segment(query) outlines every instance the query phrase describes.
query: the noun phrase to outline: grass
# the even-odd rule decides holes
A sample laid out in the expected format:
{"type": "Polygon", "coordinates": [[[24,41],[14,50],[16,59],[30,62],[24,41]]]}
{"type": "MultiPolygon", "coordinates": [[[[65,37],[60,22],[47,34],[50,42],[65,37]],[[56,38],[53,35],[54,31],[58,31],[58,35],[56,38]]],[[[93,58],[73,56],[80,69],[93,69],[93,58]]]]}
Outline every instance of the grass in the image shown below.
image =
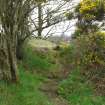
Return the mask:
{"type": "Polygon", "coordinates": [[[19,66],[19,84],[6,83],[5,81],[0,81],[0,105],[52,105],[54,104],[50,102],[48,97],[39,89],[41,85],[44,81],[46,79],[47,79],[45,75],[41,73],[42,74],[36,74],[30,71],[36,70],[34,71],[39,70],[40,72],[44,71],[46,73],[51,70],[55,68],[56,68],[56,64],[52,64],[53,58],[52,54],[48,53],[44,54],[40,52],[34,52],[33,47],[29,46],[27,47],[25,47],[23,60],[19,66]]]}
{"type": "MultiPolygon", "coordinates": [[[[1,81],[0,82],[0,105],[54,105],[46,95],[39,89],[42,83],[47,79],[45,75],[45,73],[47,73],[51,70],[58,70],[57,66],[60,66],[55,63],[54,63],[57,58],[51,53],[49,52],[44,53],[40,52],[35,52],[33,49],[33,47],[26,47],[24,54],[24,58],[21,65],[20,63],[19,66],[19,84],[5,83],[7,82],[1,81]],[[29,72],[33,70],[39,70],[40,72],[44,71],[44,73],[38,74],[39,72],[36,74],[33,72],[29,72]]],[[[69,105],[105,105],[105,97],[99,96],[95,96],[92,84],[89,81],[88,83],[86,79],[80,72],[80,68],[73,70],[68,78],[60,82],[58,90],[59,95],[60,95],[64,98],[69,102],[69,105]]]]}
{"type": "Polygon", "coordinates": [[[39,88],[41,83],[42,83],[45,78],[43,76],[39,75],[32,74],[29,72],[27,70],[27,73],[21,65],[20,65],[19,69],[20,73],[20,83],[18,84],[13,84],[9,83],[11,84],[8,83],[8,84],[3,81],[0,82],[0,105],[53,105],[51,104],[53,103],[49,102],[48,97],[43,94],[38,88],[39,88]]]}
{"type": "Polygon", "coordinates": [[[68,79],[65,80],[60,83],[59,88],[59,94],[63,97],[69,101],[70,105],[105,105],[105,97],[103,96],[104,97],[100,96],[95,96],[91,83],[87,82],[86,81],[85,77],[81,75],[80,70],[78,69],[73,71],[72,72],[68,78],[68,79]]]}
{"type": "Polygon", "coordinates": [[[51,63],[54,62],[55,62],[55,57],[54,59],[53,55],[48,52],[42,53],[44,52],[38,52],[35,50],[32,49],[36,49],[31,47],[26,47],[24,53],[23,64],[24,62],[26,66],[31,70],[35,70],[46,71],[47,69],[47,71],[51,70],[56,69],[57,66],[56,63],[51,63]]]}
{"type": "Polygon", "coordinates": [[[29,40],[28,44],[31,46],[35,47],[36,48],[47,48],[51,49],[55,47],[57,45],[51,42],[46,40],[38,39],[32,38],[34,39],[29,40]]]}

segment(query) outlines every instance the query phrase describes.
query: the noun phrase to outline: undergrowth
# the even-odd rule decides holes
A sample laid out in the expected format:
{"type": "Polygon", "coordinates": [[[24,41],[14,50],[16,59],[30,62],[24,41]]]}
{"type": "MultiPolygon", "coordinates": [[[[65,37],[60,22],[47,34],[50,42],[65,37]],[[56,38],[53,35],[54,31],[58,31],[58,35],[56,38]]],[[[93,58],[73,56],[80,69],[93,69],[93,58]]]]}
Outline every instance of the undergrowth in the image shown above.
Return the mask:
{"type": "Polygon", "coordinates": [[[57,64],[55,62],[55,57],[54,59],[53,54],[49,54],[52,52],[46,51],[45,53],[40,51],[38,51],[34,49],[31,47],[26,47],[24,50],[23,64],[24,62],[25,64],[29,69],[34,70],[44,71],[47,70],[49,71],[57,68],[57,64]]]}
{"type": "Polygon", "coordinates": [[[3,81],[0,82],[0,105],[52,105],[52,104],[48,99],[48,97],[43,94],[38,88],[40,87],[40,85],[46,78],[42,76],[37,74],[38,75],[36,75],[24,70],[24,69],[20,64],[19,67],[19,69],[20,73],[19,71],[20,76],[19,74],[20,79],[20,83],[16,84],[7,83],[3,81]]]}
{"type": "Polygon", "coordinates": [[[75,69],[77,70],[73,70],[67,79],[64,80],[60,83],[58,91],[61,96],[68,100],[70,105],[105,105],[105,97],[103,96],[104,97],[100,96],[97,96],[94,94],[93,85],[87,81],[85,77],[80,73],[80,69],[75,69]]]}

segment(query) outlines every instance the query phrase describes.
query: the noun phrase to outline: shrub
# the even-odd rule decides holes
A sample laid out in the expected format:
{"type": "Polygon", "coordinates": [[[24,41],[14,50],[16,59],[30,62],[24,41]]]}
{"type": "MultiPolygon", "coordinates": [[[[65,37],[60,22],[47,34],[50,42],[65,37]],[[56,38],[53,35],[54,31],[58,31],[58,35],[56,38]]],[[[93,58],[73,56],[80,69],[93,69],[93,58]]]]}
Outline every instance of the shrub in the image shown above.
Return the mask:
{"type": "Polygon", "coordinates": [[[99,77],[103,75],[105,67],[105,56],[104,58],[105,54],[105,33],[100,32],[96,32],[98,33],[91,34],[87,36],[83,37],[85,36],[80,37],[77,39],[78,43],[77,44],[79,45],[77,45],[79,49],[78,48],[78,52],[80,52],[79,58],[81,67],[82,67],[86,70],[88,71],[84,74],[88,73],[87,74],[90,78],[96,75],[99,77]]]}
{"type": "MultiPolygon", "coordinates": [[[[76,39],[71,42],[72,43],[69,47],[62,50],[61,53],[60,53],[63,64],[69,65],[68,64],[74,69],[78,67],[78,65],[81,69],[81,73],[86,76],[84,77],[87,78],[89,80],[90,80],[95,83],[96,87],[96,89],[105,90],[105,82],[102,81],[105,81],[105,51],[105,33],[103,32],[95,32],[97,33],[93,33],[88,35],[82,35],[76,39]]],[[[102,93],[104,93],[103,90],[102,93]]]]}

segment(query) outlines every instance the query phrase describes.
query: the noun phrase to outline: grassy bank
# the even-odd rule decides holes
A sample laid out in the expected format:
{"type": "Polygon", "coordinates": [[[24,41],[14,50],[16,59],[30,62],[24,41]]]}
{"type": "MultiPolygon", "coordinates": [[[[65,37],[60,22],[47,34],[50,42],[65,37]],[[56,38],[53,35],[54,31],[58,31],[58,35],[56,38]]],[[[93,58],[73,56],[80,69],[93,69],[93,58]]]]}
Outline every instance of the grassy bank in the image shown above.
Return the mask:
{"type": "Polygon", "coordinates": [[[19,83],[17,84],[8,83],[4,81],[0,81],[0,105],[53,105],[49,100],[49,98],[39,89],[41,85],[47,78],[44,74],[49,72],[51,70],[57,67],[55,63],[51,63],[53,62],[53,58],[51,53],[49,52],[44,53],[35,51],[32,46],[27,46],[29,47],[25,47],[23,60],[18,62],[20,63],[18,64],[19,68],[19,83]],[[38,71],[38,73],[35,72],[38,71]]]}
{"type": "Polygon", "coordinates": [[[51,101],[50,103],[49,101],[47,97],[48,96],[46,96],[38,89],[43,81],[43,80],[47,79],[42,76],[37,74],[38,75],[36,75],[24,70],[24,69],[20,64],[19,67],[19,71],[20,83],[18,84],[11,84],[10,82],[10,84],[3,81],[0,82],[0,105],[52,105],[51,101]]]}
{"type": "MultiPolygon", "coordinates": [[[[44,94],[44,90],[42,93],[40,86],[43,86],[44,83],[47,89],[48,88],[51,86],[52,89],[54,87],[50,85],[46,85],[46,81],[48,80],[49,73],[54,76],[59,77],[55,79],[59,79],[60,76],[61,83],[55,84],[58,90],[59,95],[57,94],[56,98],[58,98],[60,94],[60,96],[67,100],[68,105],[105,105],[105,97],[103,96],[96,96],[94,90],[94,86],[83,74],[82,70],[76,66],[74,67],[74,63],[72,63],[76,60],[73,60],[76,54],[72,52],[76,49],[71,48],[63,51],[64,50],[59,50],[59,52],[54,51],[50,49],[49,51],[47,48],[47,51],[43,49],[36,49],[36,48],[32,46],[27,46],[29,47],[25,47],[23,59],[22,61],[19,61],[19,83],[17,84],[7,83],[4,81],[0,81],[0,105],[55,105],[53,101],[51,103],[51,99],[49,99],[47,95],[44,94]],[[70,70],[70,74],[69,75],[66,79],[62,80],[63,79],[62,76],[59,75],[63,74],[64,75],[63,71],[59,69],[62,69],[61,67],[65,67],[64,69],[66,69],[70,70]],[[57,62],[60,60],[61,60],[61,62],[57,62]],[[72,66],[73,64],[73,67],[70,66],[72,66]],[[58,55],[59,53],[59,57],[58,55]]],[[[53,77],[52,75],[52,78],[49,79],[53,79],[53,77]]],[[[60,103],[62,104],[64,105],[64,103],[60,103]]]]}
{"type": "Polygon", "coordinates": [[[105,105],[105,97],[103,96],[104,97],[100,96],[97,96],[94,94],[93,85],[87,81],[85,77],[82,75],[81,76],[80,69],[75,69],[77,70],[73,70],[71,74],[70,74],[68,78],[62,81],[59,86],[59,94],[63,97],[68,100],[70,105],[105,105]]]}
{"type": "Polygon", "coordinates": [[[23,60],[23,62],[26,66],[28,68],[31,70],[35,70],[38,71],[39,69],[40,73],[42,71],[47,71],[45,72],[56,69],[57,67],[55,56],[57,54],[54,54],[54,52],[52,50],[48,49],[47,50],[43,48],[38,48],[38,49],[33,46],[27,45],[26,47],[25,45],[23,60]]]}

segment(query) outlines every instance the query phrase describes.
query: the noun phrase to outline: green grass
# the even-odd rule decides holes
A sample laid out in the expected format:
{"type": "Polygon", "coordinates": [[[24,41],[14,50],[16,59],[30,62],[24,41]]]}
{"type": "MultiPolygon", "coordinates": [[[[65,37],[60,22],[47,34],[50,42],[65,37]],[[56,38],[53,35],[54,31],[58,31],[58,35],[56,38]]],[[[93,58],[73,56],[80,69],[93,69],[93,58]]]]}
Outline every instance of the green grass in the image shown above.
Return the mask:
{"type": "Polygon", "coordinates": [[[45,75],[41,73],[42,74],[35,74],[35,72],[30,72],[34,70],[36,71],[40,71],[40,72],[44,71],[44,73],[46,73],[51,70],[56,68],[56,64],[54,64],[52,63],[53,59],[52,53],[49,52],[45,54],[40,52],[35,52],[33,47],[27,46],[29,47],[25,47],[23,60],[20,65],[20,62],[19,65],[19,83],[17,84],[9,83],[3,82],[5,81],[0,81],[0,105],[53,105],[49,100],[49,98],[39,89],[41,85],[44,81],[46,79],[47,79],[45,75]]]}
{"type": "Polygon", "coordinates": [[[53,58],[53,55],[48,52],[44,53],[42,52],[38,52],[35,50],[34,49],[36,48],[30,47],[26,47],[24,51],[24,53],[23,64],[24,62],[26,66],[31,70],[41,70],[39,71],[52,70],[54,69],[58,66],[54,63],[51,62],[54,62],[55,58],[53,58]]]}
{"type": "Polygon", "coordinates": [[[79,69],[73,71],[72,72],[68,78],[68,79],[65,80],[60,83],[59,88],[59,94],[63,97],[69,101],[70,105],[105,105],[105,97],[97,96],[95,96],[91,83],[87,82],[85,81],[87,81],[84,76],[82,76],[79,70],[79,69]]]}
{"type": "Polygon", "coordinates": [[[53,104],[49,102],[48,97],[43,94],[38,88],[39,88],[41,83],[42,83],[45,78],[43,76],[39,75],[32,74],[29,72],[24,70],[24,69],[21,65],[19,68],[20,73],[19,78],[20,76],[20,83],[18,84],[7,83],[3,81],[0,82],[0,105],[51,105],[53,104]]]}

